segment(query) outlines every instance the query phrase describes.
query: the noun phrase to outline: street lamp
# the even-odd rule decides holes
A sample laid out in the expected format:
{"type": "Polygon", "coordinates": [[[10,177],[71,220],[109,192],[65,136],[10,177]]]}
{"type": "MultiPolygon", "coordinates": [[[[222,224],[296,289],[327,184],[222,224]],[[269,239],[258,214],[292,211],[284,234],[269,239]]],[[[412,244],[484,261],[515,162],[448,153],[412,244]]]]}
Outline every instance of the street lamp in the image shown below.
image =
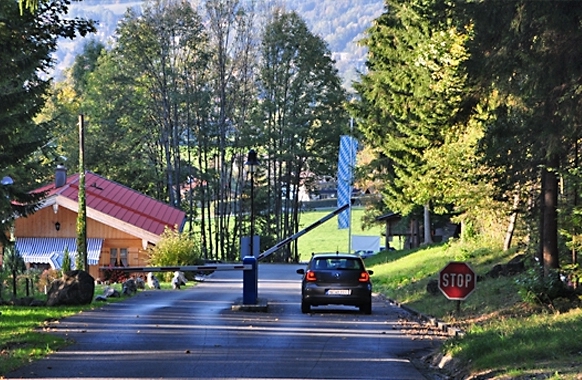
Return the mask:
{"type": "Polygon", "coordinates": [[[6,176],[4,177],[3,177],[0,183],[2,184],[0,185],[6,186],[13,185],[14,183],[13,179],[11,177],[7,176],[6,176]]]}
{"type": "MultiPolygon", "coordinates": [[[[4,176],[0,181],[0,185],[5,188],[4,189],[4,190],[0,190],[0,191],[4,192],[5,189],[6,190],[6,195],[5,197],[9,205],[10,203],[10,199],[8,187],[13,185],[14,184],[14,180],[10,177],[8,176],[4,176]]],[[[2,214],[4,213],[4,207],[2,207],[2,214]]],[[[4,215],[1,215],[3,219],[4,215]]],[[[4,232],[3,230],[2,233],[4,232]]]]}
{"type": "MultiPolygon", "coordinates": [[[[14,184],[14,182],[12,178],[8,176],[5,176],[1,179],[0,184],[2,186],[10,186],[14,184]]],[[[5,247],[3,243],[0,260],[0,271],[1,271],[4,265],[4,255],[5,247]]],[[[0,302],[2,299],[2,294],[3,290],[2,288],[2,284],[0,281],[0,302]]],[[[6,197],[8,201],[9,203],[10,201],[9,196],[7,195],[6,197]]],[[[2,229],[1,233],[3,234],[6,232],[2,229]]],[[[1,214],[2,218],[5,216],[1,214]]]]}
{"type": "Polygon", "coordinates": [[[247,167],[250,174],[251,189],[250,196],[251,201],[250,226],[250,256],[254,256],[254,249],[253,245],[254,235],[254,221],[255,217],[254,212],[254,173],[256,170],[256,168],[259,164],[256,151],[251,149],[248,153],[247,160],[248,161],[244,163],[247,167]]]}

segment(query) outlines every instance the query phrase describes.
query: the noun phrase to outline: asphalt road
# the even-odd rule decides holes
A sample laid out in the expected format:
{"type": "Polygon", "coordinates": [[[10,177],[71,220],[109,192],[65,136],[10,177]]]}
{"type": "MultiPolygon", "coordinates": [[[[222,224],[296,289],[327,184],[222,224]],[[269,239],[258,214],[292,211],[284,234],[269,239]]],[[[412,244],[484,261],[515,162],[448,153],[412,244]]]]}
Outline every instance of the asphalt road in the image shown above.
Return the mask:
{"type": "Polygon", "coordinates": [[[75,343],[43,359],[8,374],[5,378],[66,379],[320,379],[427,379],[408,359],[413,352],[424,351],[439,343],[430,339],[421,339],[404,333],[398,321],[406,312],[375,297],[372,315],[363,315],[355,308],[339,306],[314,308],[311,314],[300,314],[300,276],[294,272],[301,265],[259,264],[259,297],[268,301],[268,312],[255,312],[232,310],[233,303],[242,297],[242,271],[216,271],[210,279],[182,290],[166,291],[142,291],[124,302],[109,304],[100,309],[79,314],[54,324],[53,333],[65,334],[75,343]]]}

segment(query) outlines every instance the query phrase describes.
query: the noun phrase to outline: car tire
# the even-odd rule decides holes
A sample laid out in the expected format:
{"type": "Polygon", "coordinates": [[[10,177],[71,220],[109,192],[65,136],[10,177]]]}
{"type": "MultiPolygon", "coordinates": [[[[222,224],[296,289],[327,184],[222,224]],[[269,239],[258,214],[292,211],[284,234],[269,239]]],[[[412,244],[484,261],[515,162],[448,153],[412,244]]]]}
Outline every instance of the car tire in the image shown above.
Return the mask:
{"type": "Polygon", "coordinates": [[[370,301],[366,303],[359,306],[360,311],[365,314],[369,315],[372,314],[372,302],[370,301]]]}
{"type": "Polygon", "coordinates": [[[311,311],[311,307],[310,304],[302,300],[301,305],[301,312],[304,313],[309,313],[311,311]]]}

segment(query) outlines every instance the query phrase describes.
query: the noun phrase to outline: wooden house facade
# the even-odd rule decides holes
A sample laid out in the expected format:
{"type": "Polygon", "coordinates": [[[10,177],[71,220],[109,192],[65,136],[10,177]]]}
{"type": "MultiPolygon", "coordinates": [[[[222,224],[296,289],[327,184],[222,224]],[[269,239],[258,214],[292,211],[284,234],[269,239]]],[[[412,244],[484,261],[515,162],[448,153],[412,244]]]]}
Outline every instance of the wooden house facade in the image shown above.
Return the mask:
{"type": "MultiPolygon", "coordinates": [[[[185,219],[185,212],[89,171],[85,175],[87,248],[89,272],[96,279],[101,277],[99,267],[120,265],[128,267],[149,265],[147,248],[157,243],[166,227],[181,230],[185,219]]],[[[60,269],[65,252],[69,252],[73,265],[77,249],[76,232],[78,210],[79,174],[67,176],[64,167],[58,167],[55,182],[35,191],[47,192],[47,196],[37,212],[27,217],[16,218],[14,225],[14,233],[16,248],[28,266],[46,268],[60,269]]]]}

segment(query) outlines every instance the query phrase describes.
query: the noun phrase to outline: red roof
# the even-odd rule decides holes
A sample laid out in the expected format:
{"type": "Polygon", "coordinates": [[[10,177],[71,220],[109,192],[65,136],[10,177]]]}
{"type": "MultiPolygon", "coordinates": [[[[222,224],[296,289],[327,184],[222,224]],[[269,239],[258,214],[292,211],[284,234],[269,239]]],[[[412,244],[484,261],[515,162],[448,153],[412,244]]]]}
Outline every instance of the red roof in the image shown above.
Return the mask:
{"type": "MultiPolygon", "coordinates": [[[[181,229],[185,218],[185,212],[127,187],[91,172],[86,172],[85,179],[86,205],[87,209],[92,209],[151,233],[161,235],[166,226],[181,229]]],[[[79,173],[67,177],[65,185],[56,189],[54,182],[36,191],[47,191],[47,198],[58,196],[67,198],[78,204],[79,178],[79,173]]]]}

